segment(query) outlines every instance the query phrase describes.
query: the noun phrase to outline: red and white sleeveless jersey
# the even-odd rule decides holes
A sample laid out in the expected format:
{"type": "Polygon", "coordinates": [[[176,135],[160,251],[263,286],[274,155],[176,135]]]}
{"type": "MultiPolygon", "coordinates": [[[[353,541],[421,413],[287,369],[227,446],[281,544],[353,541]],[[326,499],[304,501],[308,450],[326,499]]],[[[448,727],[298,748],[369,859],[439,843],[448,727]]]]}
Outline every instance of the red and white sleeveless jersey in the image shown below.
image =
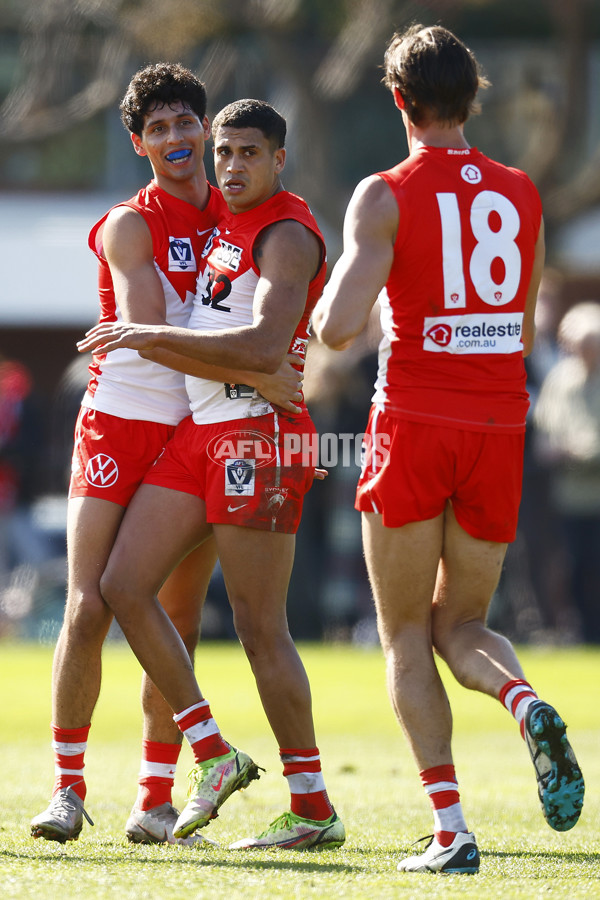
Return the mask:
{"type": "Polygon", "coordinates": [[[390,414],[410,420],[445,424],[470,430],[516,432],[524,430],[528,403],[521,337],[523,316],[542,214],[540,198],[531,180],[521,171],[504,167],[476,150],[424,147],[390,170],[378,173],[392,189],[399,207],[399,226],[389,278],[379,298],[384,336],[379,349],[379,370],[373,402],[390,414]]]}
{"type": "MultiPolygon", "coordinates": [[[[316,222],[305,201],[290,192],[281,191],[253,209],[234,215],[228,213],[221,225],[221,230],[209,251],[208,260],[210,272],[200,277],[189,325],[194,330],[213,331],[252,324],[254,295],[261,274],[253,258],[254,246],[262,231],[277,221],[297,220],[317,235],[322,247],[322,261],[317,273],[309,285],[305,308],[292,340],[289,351],[304,358],[308,341],[310,315],[324,287],[326,265],[324,240],[316,222]]],[[[210,423],[264,415],[273,411],[272,405],[255,390],[243,385],[227,385],[186,375],[186,383],[193,419],[197,424],[210,423]]]]}
{"type": "MultiPolygon", "coordinates": [[[[210,197],[206,208],[202,210],[168,193],[152,181],[133,198],[116,206],[129,206],[142,215],[151,233],[155,267],[164,290],[167,324],[183,327],[188,326],[198,274],[207,266],[202,252],[225,207],[220,191],[210,186],[210,197]]],[[[95,353],[90,368],[91,377],[82,405],[123,418],[175,425],[189,412],[184,375],[140,357],[137,351],[124,348],[107,354],[95,353]]],[[[88,244],[99,260],[100,321],[122,321],[122,315],[116,302],[111,272],[103,253],[102,234],[108,212],[91,229],[88,244]]]]}

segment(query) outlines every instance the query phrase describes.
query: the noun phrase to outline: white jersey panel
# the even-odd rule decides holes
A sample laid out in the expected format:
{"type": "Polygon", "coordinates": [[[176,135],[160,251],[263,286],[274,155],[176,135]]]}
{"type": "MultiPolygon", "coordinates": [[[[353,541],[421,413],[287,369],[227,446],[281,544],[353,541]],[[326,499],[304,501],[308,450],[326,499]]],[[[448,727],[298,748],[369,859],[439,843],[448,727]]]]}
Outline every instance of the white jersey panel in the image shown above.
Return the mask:
{"type": "Polygon", "coordinates": [[[378,371],[372,403],[384,409],[387,398],[388,376],[388,364],[392,351],[392,343],[395,339],[393,324],[393,314],[387,290],[384,286],[378,297],[380,309],[380,319],[383,335],[378,348],[378,371]]]}
{"type": "MultiPolygon", "coordinates": [[[[82,405],[119,417],[135,420],[145,420],[174,426],[190,412],[183,374],[142,358],[136,351],[128,349],[118,349],[106,355],[101,365],[102,376],[93,395],[86,391],[82,405]]],[[[193,303],[193,295],[188,291],[184,303],[155,261],[155,266],[164,289],[166,308],[166,320],[168,324],[187,328],[193,303]]],[[[115,310],[117,321],[123,321],[118,305],[115,310]]]]}
{"type": "MultiPolygon", "coordinates": [[[[189,324],[190,329],[201,331],[217,331],[251,324],[253,320],[253,301],[259,275],[251,268],[232,281],[230,294],[225,290],[219,291],[219,275],[210,288],[208,271],[200,277],[189,324]]],[[[197,425],[265,415],[273,411],[271,404],[254,389],[239,390],[239,386],[228,391],[223,383],[185,375],[185,384],[193,419],[197,425]]]]}

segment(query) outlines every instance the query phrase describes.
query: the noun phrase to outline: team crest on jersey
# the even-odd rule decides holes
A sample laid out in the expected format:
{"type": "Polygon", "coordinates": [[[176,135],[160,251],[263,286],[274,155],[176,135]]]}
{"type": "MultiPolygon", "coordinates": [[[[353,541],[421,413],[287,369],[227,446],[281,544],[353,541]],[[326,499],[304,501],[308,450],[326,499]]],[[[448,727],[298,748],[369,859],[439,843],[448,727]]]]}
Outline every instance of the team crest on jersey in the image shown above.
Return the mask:
{"type": "Polygon", "coordinates": [[[183,271],[196,270],[196,261],[194,255],[190,237],[178,238],[170,236],[169,241],[169,262],[168,271],[183,271]]]}
{"type": "Polygon", "coordinates": [[[256,461],[253,459],[227,459],[225,466],[225,496],[254,496],[255,492],[255,466],[256,461]]]}
{"type": "Polygon", "coordinates": [[[216,260],[226,267],[236,272],[238,271],[241,261],[243,249],[221,239],[216,254],[216,260]]]}

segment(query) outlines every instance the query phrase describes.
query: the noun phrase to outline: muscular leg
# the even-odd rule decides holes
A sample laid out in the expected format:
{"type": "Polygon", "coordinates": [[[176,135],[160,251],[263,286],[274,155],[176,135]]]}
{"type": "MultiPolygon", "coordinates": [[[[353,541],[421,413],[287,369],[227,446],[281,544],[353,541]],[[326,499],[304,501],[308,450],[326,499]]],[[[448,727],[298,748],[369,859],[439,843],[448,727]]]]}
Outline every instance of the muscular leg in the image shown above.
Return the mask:
{"type": "Polygon", "coordinates": [[[55,725],[67,729],[89,725],[100,691],[102,646],[112,620],[112,613],[103,601],[99,588],[99,579],[107,561],[125,509],[112,502],[88,497],[70,499],[68,506],[67,537],[68,559],[68,590],[64,619],[54,655],[52,690],[52,718],[55,725]]]}
{"type": "Polygon", "coordinates": [[[100,690],[102,645],[112,619],[112,614],[100,595],[99,581],[124,512],[123,507],[108,501],[88,497],[69,500],[67,524],[68,580],[67,598],[63,624],[54,654],[52,685],[52,729],[56,772],[52,798],[47,810],[31,819],[31,836],[61,842],[76,839],[81,830],[86,788],[83,772],[88,730],[100,690]]]}
{"type": "MultiPolygon", "coordinates": [[[[158,599],[170,618],[182,639],[193,665],[195,651],[200,635],[200,622],[202,610],[211,576],[217,559],[215,543],[213,539],[209,539],[185,558],[177,567],[165,582],[158,595],[158,599]]],[[[142,679],[142,706],[144,714],[144,739],[164,743],[180,743],[182,735],[172,718],[173,712],[145,672],[142,679]]]]}
{"type": "Polygon", "coordinates": [[[506,545],[477,540],[468,535],[458,524],[452,510],[447,509],[443,556],[436,593],[433,618],[433,639],[438,652],[445,658],[453,674],[465,687],[485,693],[499,699],[503,687],[521,683],[521,701],[517,698],[508,707],[519,723],[534,762],[539,796],[544,816],[551,827],[559,831],[571,829],[578,820],[583,803],[584,782],[574,754],[566,738],[564,722],[553,708],[541,701],[527,683],[513,648],[508,640],[486,628],[485,621],[488,605],[499,578],[506,545]]]}
{"type": "Polygon", "coordinates": [[[102,595],[110,606],[137,658],[173,711],[180,711],[202,700],[186,647],[157,598],[157,594],[169,574],[196,547],[210,537],[211,529],[206,523],[204,502],[192,495],[155,486],[143,484],[136,493],[127,510],[101,582],[102,595]]]}
{"type": "Polygon", "coordinates": [[[439,560],[442,552],[444,516],[395,528],[385,527],[378,514],[362,513],[363,541],[368,571],[376,605],[379,635],[386,660],[388,689],[393,708],[408,741],[419,770],[452,763],[451,744],[452,720],[448,699],[434,661],[431,636],[431,611],[439,560]]]}
{"type": "Polygon", "coordinates": [[[479,540],[471,536],[459,526],[450,503],[446,509],[444,532],[444,545],[433,611],[433,642],[436,649],[447,663],[456,679],[465,687],[483,692],[497,698],[503,685],[513,679],[524,679],[524,675],[513,648],[507,639],[487,628],[485,622],[489,605],[500,576],[507,545],[479,540]]]}
{"type": "Polygon", "coordinates": [[[313,747],[315,743],[310,687],[305,670],[289,632],[285,606],[295,547],[295,536],[230,525],[214,525],[217,548],[233,613],[236,632],[243,646],[253,671],[264,710],[280,747],[294,748],[313,747]]]}
{"type": "MultiPolygon", "coordinates": [[[[133,842],[181,843],[191,844],[202,839],[194,836],[181,840],[174,839],[173,831],[178,815],[172,804],[172,792],[176,767],[183,735],[173,719],[173,711],[145,672],[142,677],[142,706],[144,717],[141,770],[139,775],[137,798],[125,827],[127,838],[133,842]]],[[[215,541],[211,538],[190,553],[169,576],[159,593],[159,600],[183,640],[192,664],[200,633],[200,620],[207,589],[216,560],[215,541]]]]}

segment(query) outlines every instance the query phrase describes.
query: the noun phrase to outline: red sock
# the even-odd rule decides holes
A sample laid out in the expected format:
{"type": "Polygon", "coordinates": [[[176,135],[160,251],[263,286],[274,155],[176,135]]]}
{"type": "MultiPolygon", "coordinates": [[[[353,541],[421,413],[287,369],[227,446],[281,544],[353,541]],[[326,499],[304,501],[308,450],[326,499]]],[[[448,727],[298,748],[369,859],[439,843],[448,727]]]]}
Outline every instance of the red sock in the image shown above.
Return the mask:
{"type": "Polygon", "coordinates": [[[53,791],[53,795],[62,789],[71,786],[83,802],[86,795],[86,787],[83,774],[84,764],[84,757],[90,725],[79,728],[69,729],[63,729],[51,724],[53,739],[52,743],[55,761],[55,779],[53,791]]]}
{"type": "Polygon", "coordinates": [[[419,773],[423,785],[429,797],[434,815],[434,833],[437,840],[442,846],[450,846],[457,832],[468,832],[461,806],[454,766],[450,765],[441,765],[424,770],[419,773]]]}
{"type": "Polygon", "coordinates": [[[291,810],[294,814],[311,820],[322,821],[332,816],[333,810],[326,791],[321,768],[319,749],[315,747],[306,749],[280,749],[280,757],[283,764],[283,773],[287,780],[291,794],[291,810]]]}
{"type": "Polygon", "coordinates": [[[190,744],[196,763],[201,763],[216,757],[222,756],[230,752],[231,747],[222,737],[217,724],[212,716],[209,705],[205,699],[172,717],[190,744]]]}
{"type": "Polygon", "coordinates": [[[513,716],[519,724],[521,735],[524,739],[525,717],[528,708],[533,701],[538,699],[538,696],[529,683],[520,679],[515,679],[506,683],[501,690],[499,696],[500,701],[513,716]]]}
{"type": "Polygon", "coordinates": [[[143,739],[142,744],[142,759],[138,782],[139,787],[136,806],[144,811],[163,804],[172,802],[172,791],[177,763],[182,744],[164,743],[143,739]]]}

